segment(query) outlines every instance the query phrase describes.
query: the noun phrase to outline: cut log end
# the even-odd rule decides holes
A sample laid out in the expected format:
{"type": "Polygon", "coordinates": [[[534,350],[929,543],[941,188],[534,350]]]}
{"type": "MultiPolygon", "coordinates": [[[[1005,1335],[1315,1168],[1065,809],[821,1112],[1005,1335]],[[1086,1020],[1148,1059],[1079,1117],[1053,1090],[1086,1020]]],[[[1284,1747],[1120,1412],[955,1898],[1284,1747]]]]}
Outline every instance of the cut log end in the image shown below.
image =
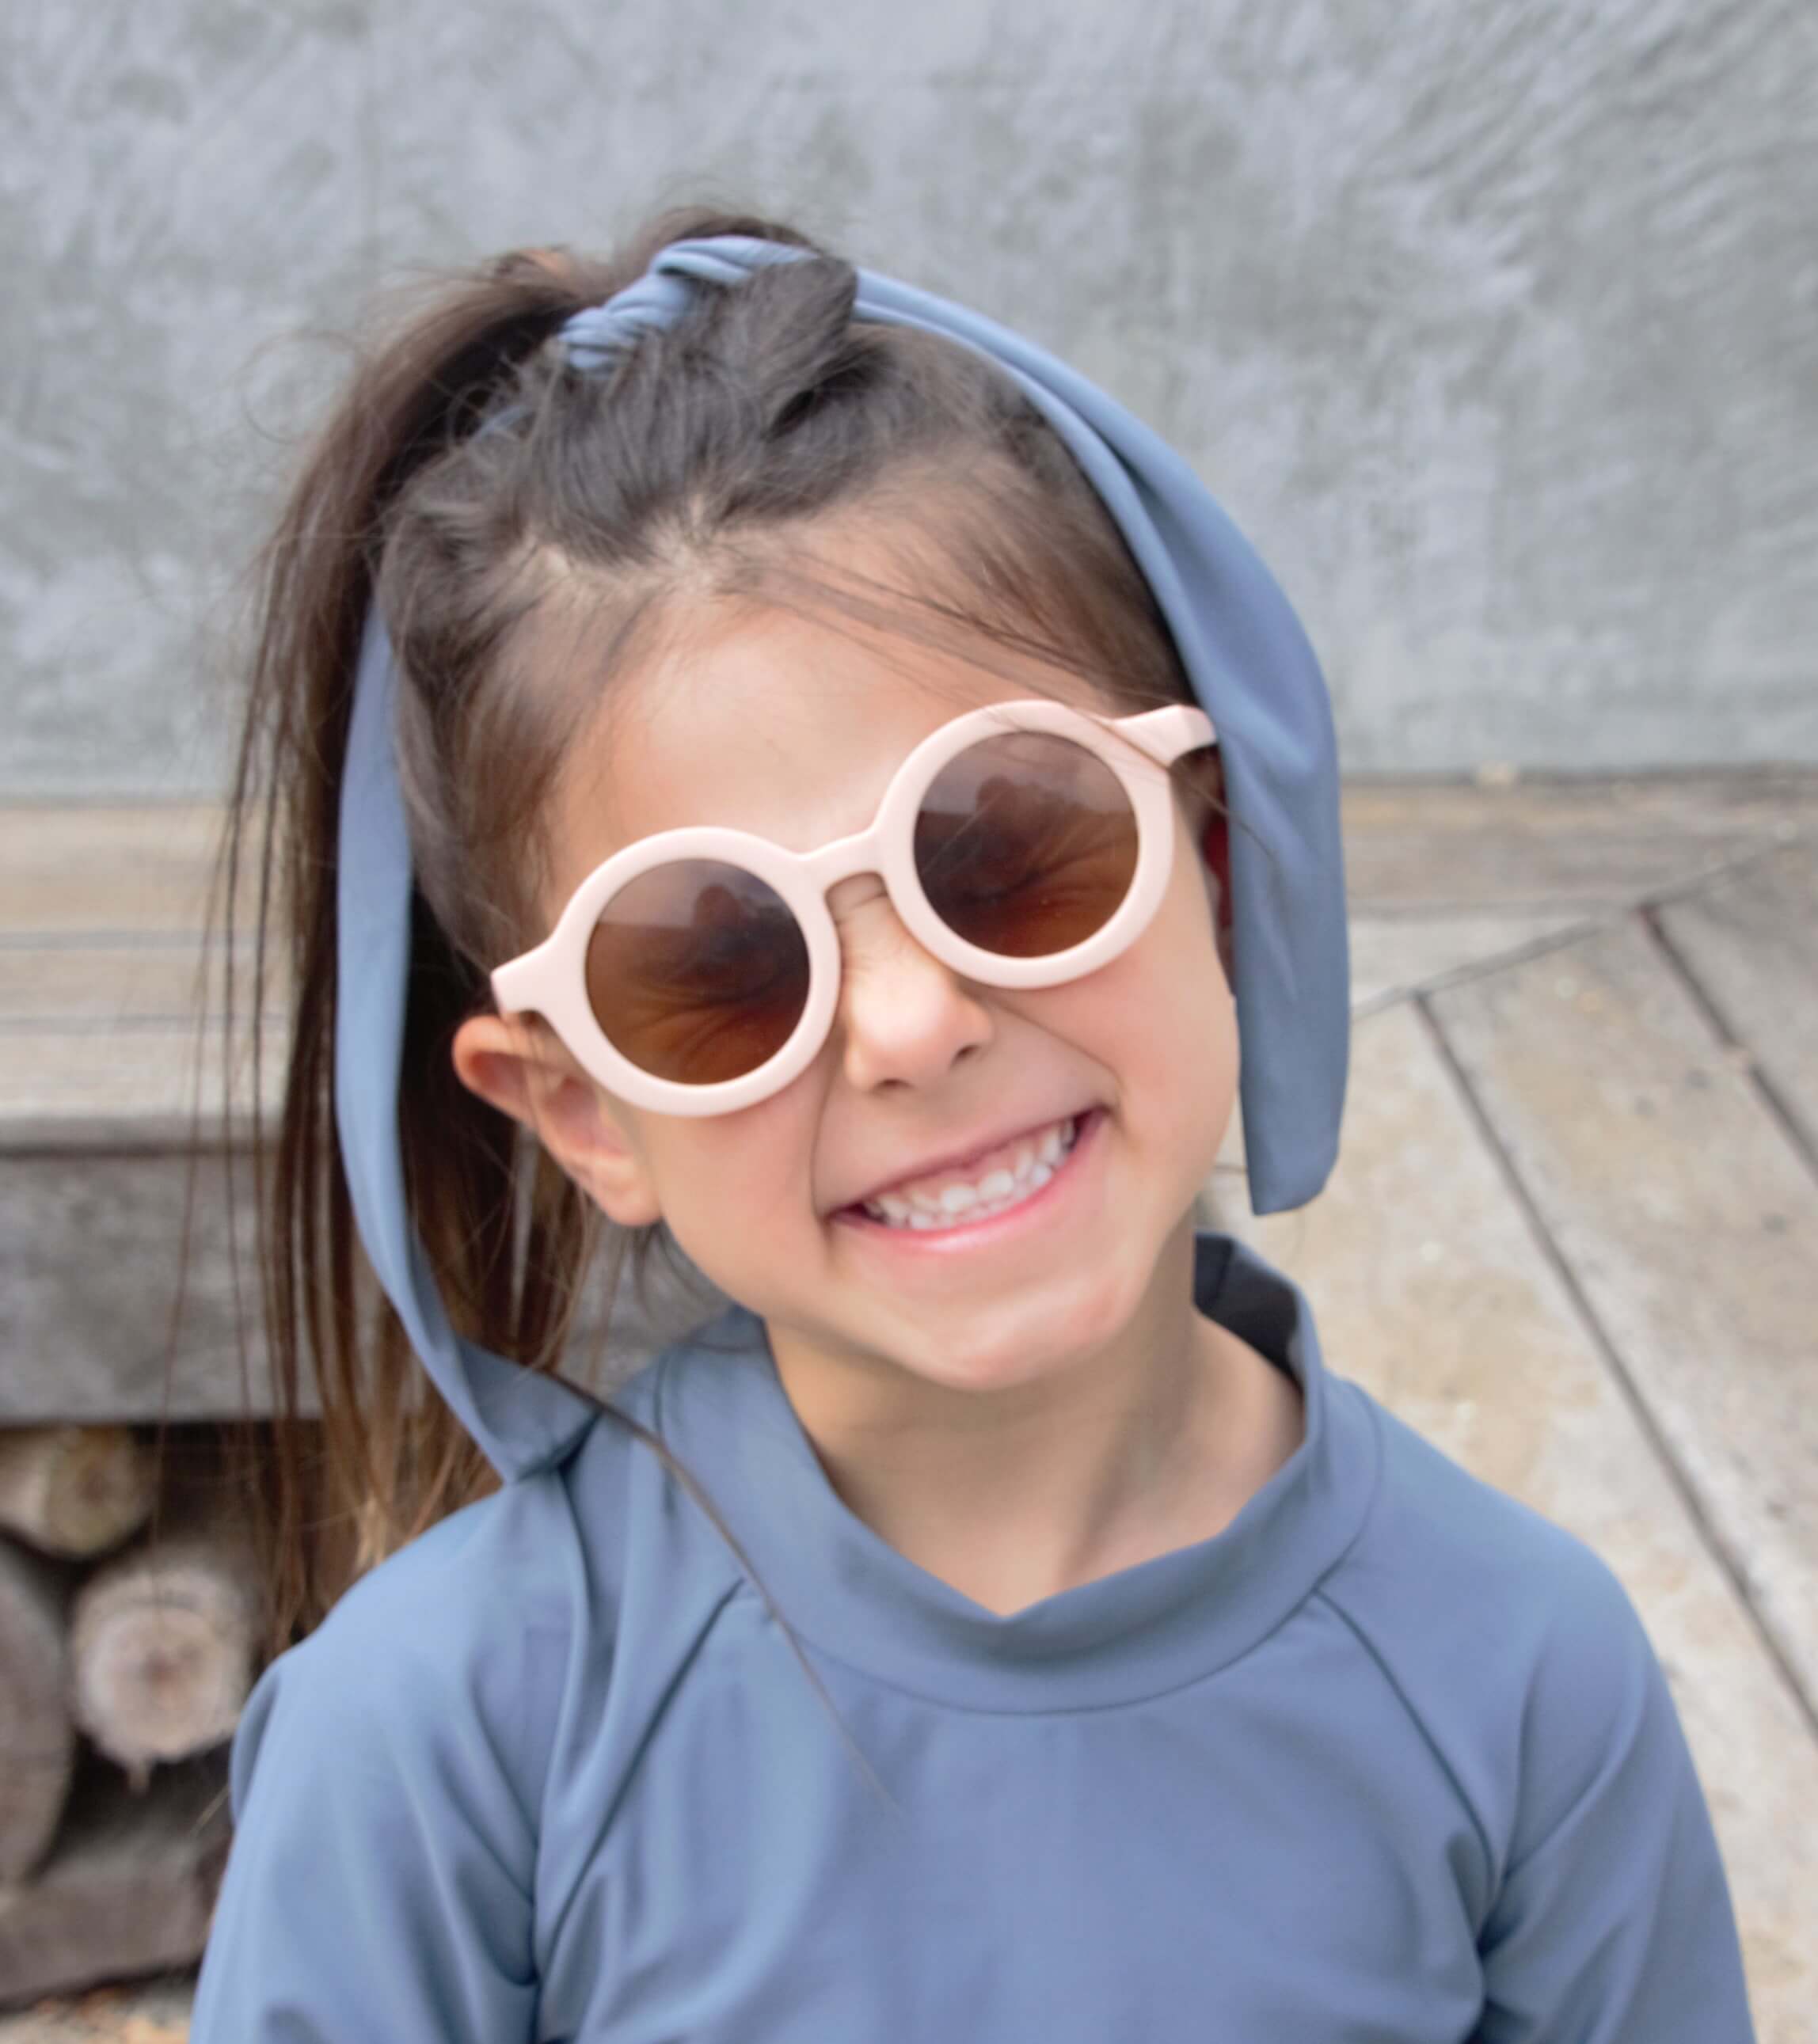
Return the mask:
{"type": "Polygon", "coordinates": [[[253,1680],[257,1655],[256,1597],[244,1553],[223,1538],[196,1538],[157,1545],[98,1570],[76,1597],[70,1635],[71,1700],[75,1721],[97,1746],[141,1787],[151,1765],[206,1750],[230,1736],[253,1680]]]}
{"type": "Polygon", "coordinates": [[[67,1799],[75,1754],[75,1733],[66,1702],[64,1616],[67,1571],[0,1539],[0,1886],[26,1874],[48,1849],[67,1799]]]}
{"type": "Polygon", "coordinates": [[[192,1964],[202,1951],[228,1841],[226,1768],[218,1756],[160,1770],[147,1795],[131,1797],[117,1774],[88,1755],[79,1765],[66,1821],[50,1856],[29,1881],[0,1888],[0,2008],[91,1986],[95,1982],[192,1964]]]}
{"type": "Polygon", "coordinates": [[[92,1557],[117,1546],[144,1524],[152,1508],[157,1482],[153,1459],[126,1427],[62,1425],[0,1429],[0,1526],[47,1554],[68,1558],[92,1557]]]}

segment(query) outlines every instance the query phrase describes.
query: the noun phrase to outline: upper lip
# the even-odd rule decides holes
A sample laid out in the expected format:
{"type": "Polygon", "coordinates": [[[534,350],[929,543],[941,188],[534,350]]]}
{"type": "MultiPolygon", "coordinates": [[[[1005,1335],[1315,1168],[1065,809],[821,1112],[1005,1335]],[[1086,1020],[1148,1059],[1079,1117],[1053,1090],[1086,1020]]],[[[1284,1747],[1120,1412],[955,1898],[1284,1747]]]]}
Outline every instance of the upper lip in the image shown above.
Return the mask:
{"type": "Polygon", "coordinates": [[[859,1206],[904,1182],[947,1171],[964,1170],[1000,1147],[1055,1124],[1079,1119],[1090,1109],[1074,1109],[1036,1119],[1020,1120],[1000,1132],[974,1139],[963,1147],[899,1169],[845,1204],[859,1206]]]}

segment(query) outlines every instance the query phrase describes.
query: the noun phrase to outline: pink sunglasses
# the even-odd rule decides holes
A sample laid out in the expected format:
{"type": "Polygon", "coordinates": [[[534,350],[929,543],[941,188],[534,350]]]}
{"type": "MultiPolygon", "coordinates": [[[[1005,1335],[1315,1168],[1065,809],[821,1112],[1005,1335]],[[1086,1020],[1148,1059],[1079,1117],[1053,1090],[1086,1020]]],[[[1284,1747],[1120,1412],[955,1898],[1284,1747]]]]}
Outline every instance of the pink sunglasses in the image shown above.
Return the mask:
{"type": "Polygon", "coordinates": [[[1174,841],[1170,764],[1216,740],[1209,717],[1185,704],[1105,720],[1044,698],[996,704],[956,717],[917,743],[892,778],[870,828],[803,855],[742,831],[705,825],[655,833],[613,854],[578,885],[548,939],[490,976],[501,1012],[540,1012],[597,1082],[630,1105],[679,1116],[704,1116],[749,1106],[786,1085],[813,1062],[832,1027],[841,975],[840,941],[824,896],[843,878],[876,872],[905,926],[928,951],[967,979],[1009,989],[1049,986],[1091,972],[1124,951],[1152,918],[1170,881],[1174,841]]]}

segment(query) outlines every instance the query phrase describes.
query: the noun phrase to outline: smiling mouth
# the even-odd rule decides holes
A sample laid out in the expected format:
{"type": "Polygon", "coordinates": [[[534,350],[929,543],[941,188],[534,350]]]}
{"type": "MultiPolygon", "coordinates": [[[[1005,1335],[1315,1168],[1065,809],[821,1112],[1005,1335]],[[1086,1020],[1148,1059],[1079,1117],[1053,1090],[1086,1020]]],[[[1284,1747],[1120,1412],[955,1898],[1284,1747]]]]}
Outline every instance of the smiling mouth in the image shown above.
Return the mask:
{"type": "Polygon", "coordinates": [[[998,1147],[967,1174],[946,1172],[901,1184],[847,1209],[886,1228],[928,1232],[963,1227],[1011,1210],[1039,1193],[1059,1171],[1077,1141],[1086,1116],[1081,1114],[1059,1120],[998,1147]]]}

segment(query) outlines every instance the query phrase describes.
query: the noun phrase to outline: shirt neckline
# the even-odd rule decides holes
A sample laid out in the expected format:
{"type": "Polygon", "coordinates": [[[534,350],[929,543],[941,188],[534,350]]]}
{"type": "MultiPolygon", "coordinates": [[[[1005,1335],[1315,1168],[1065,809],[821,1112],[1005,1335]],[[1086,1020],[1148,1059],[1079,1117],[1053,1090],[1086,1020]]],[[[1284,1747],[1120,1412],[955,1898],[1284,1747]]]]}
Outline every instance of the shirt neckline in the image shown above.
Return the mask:
{"type": "Polygon", "coordinates": [[[1311,1311],[1300,1289],[1236,1238],[1205,1229],[1195,1234],[1193,1291],[1197,1307],[1297,1377],[1304,1397],[1305,1436],[1293,1452],[1218,1534],[1002,1615],[978,1604],[896,1550],[848,1508],[826,1476],[777,1374],[761,1319],[737,1305],[651,1365],[651,1423],[726,1519],[786,1622],[817,1652],[900,1690],[959,1708],[1008,1713],[1101,1708],[1156,1695],[1208,1675],[1249,1651],[1290,1615],[1338,1561],[1360,1529],[1377,1480],[1378,1444],[1361,1393],[1325,1371],[1311,1311]]]}

